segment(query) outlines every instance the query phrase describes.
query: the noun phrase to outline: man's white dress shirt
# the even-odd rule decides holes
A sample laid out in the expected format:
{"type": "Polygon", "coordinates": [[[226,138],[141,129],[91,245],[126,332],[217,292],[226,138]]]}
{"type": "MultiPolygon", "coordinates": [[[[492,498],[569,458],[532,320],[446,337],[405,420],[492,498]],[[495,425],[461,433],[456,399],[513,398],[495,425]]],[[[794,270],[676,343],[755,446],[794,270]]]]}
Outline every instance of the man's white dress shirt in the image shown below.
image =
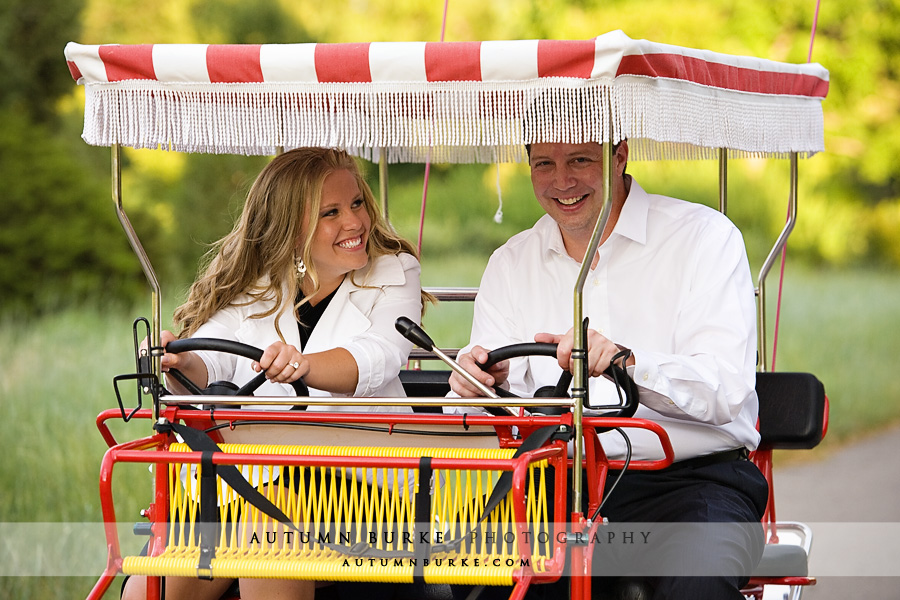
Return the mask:
{"type": "MultiPolygon", "coordinates": [[[[641,404],[635,416],[656,421],[665,428],[673,444],[676,461],[742,446],[755,450],[759,440],[756,426],[758,403],[755,391],[756,317],[754,289],[741,233],[725,216],[708,207],[663,196],[648,194],[632,179],[630,192],[611,236],[600,246],[597,266],[589,272],[584,289],[583,315],[589,318],[589,326],[616,343],[632,349],[637,364],[629,370],[640,389],[641,404]]],[[[476,301],[470,347],[477,344],[490,350],[513,343],[533,342],[536,332],[563,334],[574,325],[574,287],[580,265],[566,253],[557,224],[546,214],[532,228],[514,236],[493,254],[485,270],[476,301]]],[[[512,392],[530,397],[538,387],[555,384],[561,372],[554,357],[530,357],[511,361],[509,383],[512,392]]],[[[660,458],[663,452],[654,434],[627,428],[634,448],[634,458],[660,458]]],[[[617,403],[614,386],[605,378],[592,378],[588,391],[592,407],[617,403]]],[[[625,442],[616,431],[602,434],[603,447],[612,459],[624,456],[625,442]]]]}

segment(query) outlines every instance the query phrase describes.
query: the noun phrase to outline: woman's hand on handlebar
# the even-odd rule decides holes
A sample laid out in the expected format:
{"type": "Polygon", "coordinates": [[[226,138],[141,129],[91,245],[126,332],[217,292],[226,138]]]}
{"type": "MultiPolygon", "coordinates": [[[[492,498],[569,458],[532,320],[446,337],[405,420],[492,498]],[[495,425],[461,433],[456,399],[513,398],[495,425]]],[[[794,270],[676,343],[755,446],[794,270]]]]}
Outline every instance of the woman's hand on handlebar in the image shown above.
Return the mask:
{"type": "MultiPolygon", "coordinates": [[[[498,386],[505,382],[509,375],[509,361],[502,361],[492,366],[486,371],[479,366],[488,360],[488,351],[480,346],[474,346],[470,353],[460,355],[457,359],[459,365],[487,387],[498,386]]],[[[484,396],[481,392],[458,373],[454,372],[450,375],[450,385],[452,390],[461,397],[473,398],[484,396]]]]}
{"type": "MultiPolygon", "coordinates": [[[[165,352],[160,359],[161,371],[166,372],[173,368],[184,371],[189,370],[189,366],[193,361],[194,357],[192,353],[187,352],[178,354],[165,352]]],[[[164,349],[170,342],[177,339],[177,336],[167,329],[160,332],[160,343],[164,349]]],[[[144,338],[140,345],[141,350],[147,351],[149,346],[149,342],[148,338],[144,338]]]]}
{"type": "MultiPolygon", "coordinates": [[[[161,371],[166,372],[172,368],[178,369],[184,371],[188,371],[190,363],[196,358],[191,352],[180,353],[178,354],[166,352],[160,359],[161,371]]],[[[160,335],[161,345],[165,348],[169,342],[176,340],[178,338],[171,331],[163,330],[160,335]]]]}
{"type": "MultiPolygon", "coordinates": [[[[208,383],[208,374],[205,363],[193,352],[172,353],[166,351],[160,358],[160,367],[162,372],[167,372],[172,369],[176,369],[186,376],[200,388],[204,388],[208,383]]],[[[160,345],[164,348],[171,342],[179,338],[169,330],[163,330],[160,334],[160,345]]],[[[167,383],[175,393],[189,393],[177,380],[172,378],[167,378],[167,383]]],[[[149,344],[148,339],[144,338],[140,348],[146,350],[149,344]]]]}
{"type": "Polygon", "coordinates": [[[294,346],[279,341],[272,344],[266,348],[262,356],[258,362],[253,362],[252,368],[258,373],[266,370],[266,375],[269,380],[276,383],[290,383],[308,374],[310,370],[310,364],[308,359],[294,346]]]}
{"type": "MultiPolygon", "coordinates": [[[[588,372],[590,377],[599,377],[606,371],[615,355],[620,352],[621,348],[600,333],[592,329],[588,329],[587,339],[588,357],[588,372]]],[[[544,333],[537,333],[534,338],[536,342],[558,344],[557,353],[558,364],[562,369],[573,372],[572,350],[574,345],[574,329],[570,328],[567,333],[563,335],[544,333]]],[[[629,356],[627,364],[634,365],[634,358],[629,356]]]]}

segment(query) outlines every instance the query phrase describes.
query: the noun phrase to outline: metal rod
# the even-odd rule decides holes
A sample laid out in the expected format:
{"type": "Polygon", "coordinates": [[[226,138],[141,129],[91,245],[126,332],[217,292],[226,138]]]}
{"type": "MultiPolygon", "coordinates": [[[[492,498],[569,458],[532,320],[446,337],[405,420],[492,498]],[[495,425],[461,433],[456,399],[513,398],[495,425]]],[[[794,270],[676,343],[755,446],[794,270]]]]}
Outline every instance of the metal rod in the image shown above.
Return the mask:
{"type": "Polygon", "coordinates": [[[614,146],[611,129],[610,138],[603,148],[603,171],[605,175],[603,183],[603,206],[582,261],[574,291],[574,310],[573,381],[572,391],[574,427],[575,431],[573,465],[573,510],[580,511],[582,499],[583,417],[583,402],[587,395],[587,387],[588,383],[585,379],[583,364],[586,359],[587,348],[583,330],[583,288],[611,212],[613,182],[615,175],[612,168],[613,162],[614,146]]]}
{"type": "Polygon", "coordinates": [[[388,188],[388,165],[386,148],[381,148],[379,154],[379,191],[382,208],[382,211],[385,221],[389,221],[388,188]]]}
{"type": "Polygon", "coordinates": [[[758,344],[758,360],[757,371],[762,372],[767,372],[766,315],[766,308],[765,285],[766,279],[775,261],[784,248],[797,220],[798,188],[798,155],[795,151],[790,156],[790,181],[789,216],[783,229],[766,259],[760,271],[757,292],[757,322],[758,344]]]}
{"type": "MultiPolygon", "coordinates": [[[[363,397],[303,397],[301,402],[305,405],[366,406],[472,406],[473,398],[437,398],[419,397],[385,398],[363,397]]],[[[552,398],[543,398],[496,397],[492,398],[477,398],[478,406],[500,407],[509,409],[514,407],[537,408],[549,406],[572,406],[572,400],[567,398],[556,399],[552,398]]],[[[220,396],[209,396],[203,395],[202,402],[205,407],[212,405],[255,405],[292,406],[298,404],[298,398],[289,396],[255,397],[220,396]]],[[[191,395],[169,395],[162,398],[161,402],[166,405],[197,405],[199,396],[191,395]]],[[[510,410],[511,415],[518,416],[518,412],[510,410]]]]}
{"type": "Polygon", "coordinates": [[[727,162],[728,160],[726,148],[719,148],[719,211],[723,214],[727,214],[727,162]]]}
{"type": "MultiPolygon", "coordinates": [[[[112,174],[112,195],[118,219],[134,252],[138,259],[151,290],[151,314],[150,347],[160,347],[161,325],[161,299],[160,288],[156,274],[144,249],[125,212],[122,201],[121,178],[121,147],[114,143],[111,147],[112,162],[111,166],[112,174]]],[[[151,355],[150,359],[152,372],[161,379],[160,357],[151,355]]],[[[154,419],[158,418],[158,405],[154,405],[154,419]]]]}
{"type": "Polygon", "coordinates": [[[445,301],[474,301],[477,295],[478,287],[429,287],[424,290],[434,295],[438,300],[445,301]]]}
{"type": "MultiPolygon", "coordinates": [[[[432,360],[439,360],[434,354],[429,351],[419,348],[414,348],[410,351],[409,358],[410,361],[432,360]]],[[[455,360],[458,356],[460,348],[444,348],[443,351],[447,356],[455,360]]],[[[413,367],[412,370],[416,370],[413,367]]]]}

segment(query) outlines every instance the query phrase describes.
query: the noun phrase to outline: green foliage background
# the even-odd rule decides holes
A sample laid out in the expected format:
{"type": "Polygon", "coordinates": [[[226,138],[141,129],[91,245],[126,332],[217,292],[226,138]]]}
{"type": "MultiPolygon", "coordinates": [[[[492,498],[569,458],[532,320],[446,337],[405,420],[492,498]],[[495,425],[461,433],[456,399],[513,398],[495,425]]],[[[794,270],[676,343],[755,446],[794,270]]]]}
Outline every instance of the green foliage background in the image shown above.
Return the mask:
{"type": "MultiPolygon", "coordinates": [[[[130,301],[142,290],[140,273],[117,228],[109,202],[109,160],[107,151],[78,141],[84,93],[70,78],[61,52],[66,42],[99,43],[226,43],[327,42],[440,39],[444,4],[438,0],[399,0],[395,2],[336,0],[324,7],[318,0],[163,0],[154,4],[129,0],[7,0],[0,9],[0,43],[8,50],[0,55],[0,178],[4,183],[0,200],[0,283],[4,290],[0,310],[14,307],[36,313],[102,289],[102,297],[130,301]]],[[[900,0],[862,0],[856,3],[823,2],[811,58],[831,70],[831,87],[825,106],[826,153],[801,164],[801,221],[791,240],[791,256],[812,264],[900,266],[900,165],[898,161],[900,90],[900,0]]],[[[791,62],[807,61],[815,4],[812,0],[756,1],[684,0],[676,6],[666,1],[520,0],[455,0],[447,5],[446,41],[536,38],[585,38],[619,28],[632,37],[791,62]]],[[[198,256],[227,229],[248,185],[265,158],[189,156],[126,150],[123,176],[127,210],[164,282],[179,294],[195,274],[198,256]]],[[[512,232],[530,224],[537,214],[521,169],[501,167],[505,220],[498,226],[491,219],[498,204],[495,166],[435,168],[425,227],[426,252],[488,252],[512,232]]],[[[778,166],[738,160],[731,169],[732,216],[745,231],[753,257],[762,256],[783,225],[787,192],[778,166]]],[[[714,171],[699,163],[688,168],[659,165],[641,171],[645,187],[713,203],[714,171]]],[[[392,211],[403,234],[417,238],[423,166],[392,167],[392,211]]]]}

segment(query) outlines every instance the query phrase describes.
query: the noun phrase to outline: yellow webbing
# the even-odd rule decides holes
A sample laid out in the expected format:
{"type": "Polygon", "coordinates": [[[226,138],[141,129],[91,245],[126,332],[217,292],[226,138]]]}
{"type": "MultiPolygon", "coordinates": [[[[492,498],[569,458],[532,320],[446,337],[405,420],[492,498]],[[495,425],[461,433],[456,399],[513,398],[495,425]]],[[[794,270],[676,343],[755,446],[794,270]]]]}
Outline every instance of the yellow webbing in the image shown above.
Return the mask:
{"type": "MultiPolygon", "coordinates": [[[[248,480],[287,515],[302,533],[292,531],[259,511],[219,480],[219,518],[222,525],[211,569],[215,577],[239,577],[400,582],[412,582],[413,561],[404,554],[384,558],[356,557],[316,543],[321,540],[347,547],[362,541],[374,548],[402,553],[413,552],[412,531],[415,519],[415,494],[419,486],[418,469],[352,467],[352,460],[344,467],[281,468],[274,459],[268,466],[238,466],[248,480]]],[[[454,539],[473,528],[475,533],[455,552],[433,554],[423,572],[427,582],[511,585],[514,571],[522,568],[514,520],[512,492],[485,519],[479,522],[488,497],[501,472],[473,469],[434,469],[431,499],[431,542],[440,543],[454,539]]],[[[170,512],[169,538],[165,552],[157,557],[125,557],[123,567],[124,573],[196,577],[199,554],[198,531],[201,465],[175,463],[169,466],[170,512]]],[[[514,449],[464,449],[242,445],[223,444],[222,451],[231,454],[245,454],[439,458],[510,459],[514,449]]],[[[553,550],[551,542],[537,543],[537,532],[548,532],[547,487],[547,465],[545,461],[530,466],[526,505],[527,520],[532,546],[527,562],[538,573],[553,550]]],[[[172,444],[172,452],[190,452],[185,444],[172,444]]]]}

